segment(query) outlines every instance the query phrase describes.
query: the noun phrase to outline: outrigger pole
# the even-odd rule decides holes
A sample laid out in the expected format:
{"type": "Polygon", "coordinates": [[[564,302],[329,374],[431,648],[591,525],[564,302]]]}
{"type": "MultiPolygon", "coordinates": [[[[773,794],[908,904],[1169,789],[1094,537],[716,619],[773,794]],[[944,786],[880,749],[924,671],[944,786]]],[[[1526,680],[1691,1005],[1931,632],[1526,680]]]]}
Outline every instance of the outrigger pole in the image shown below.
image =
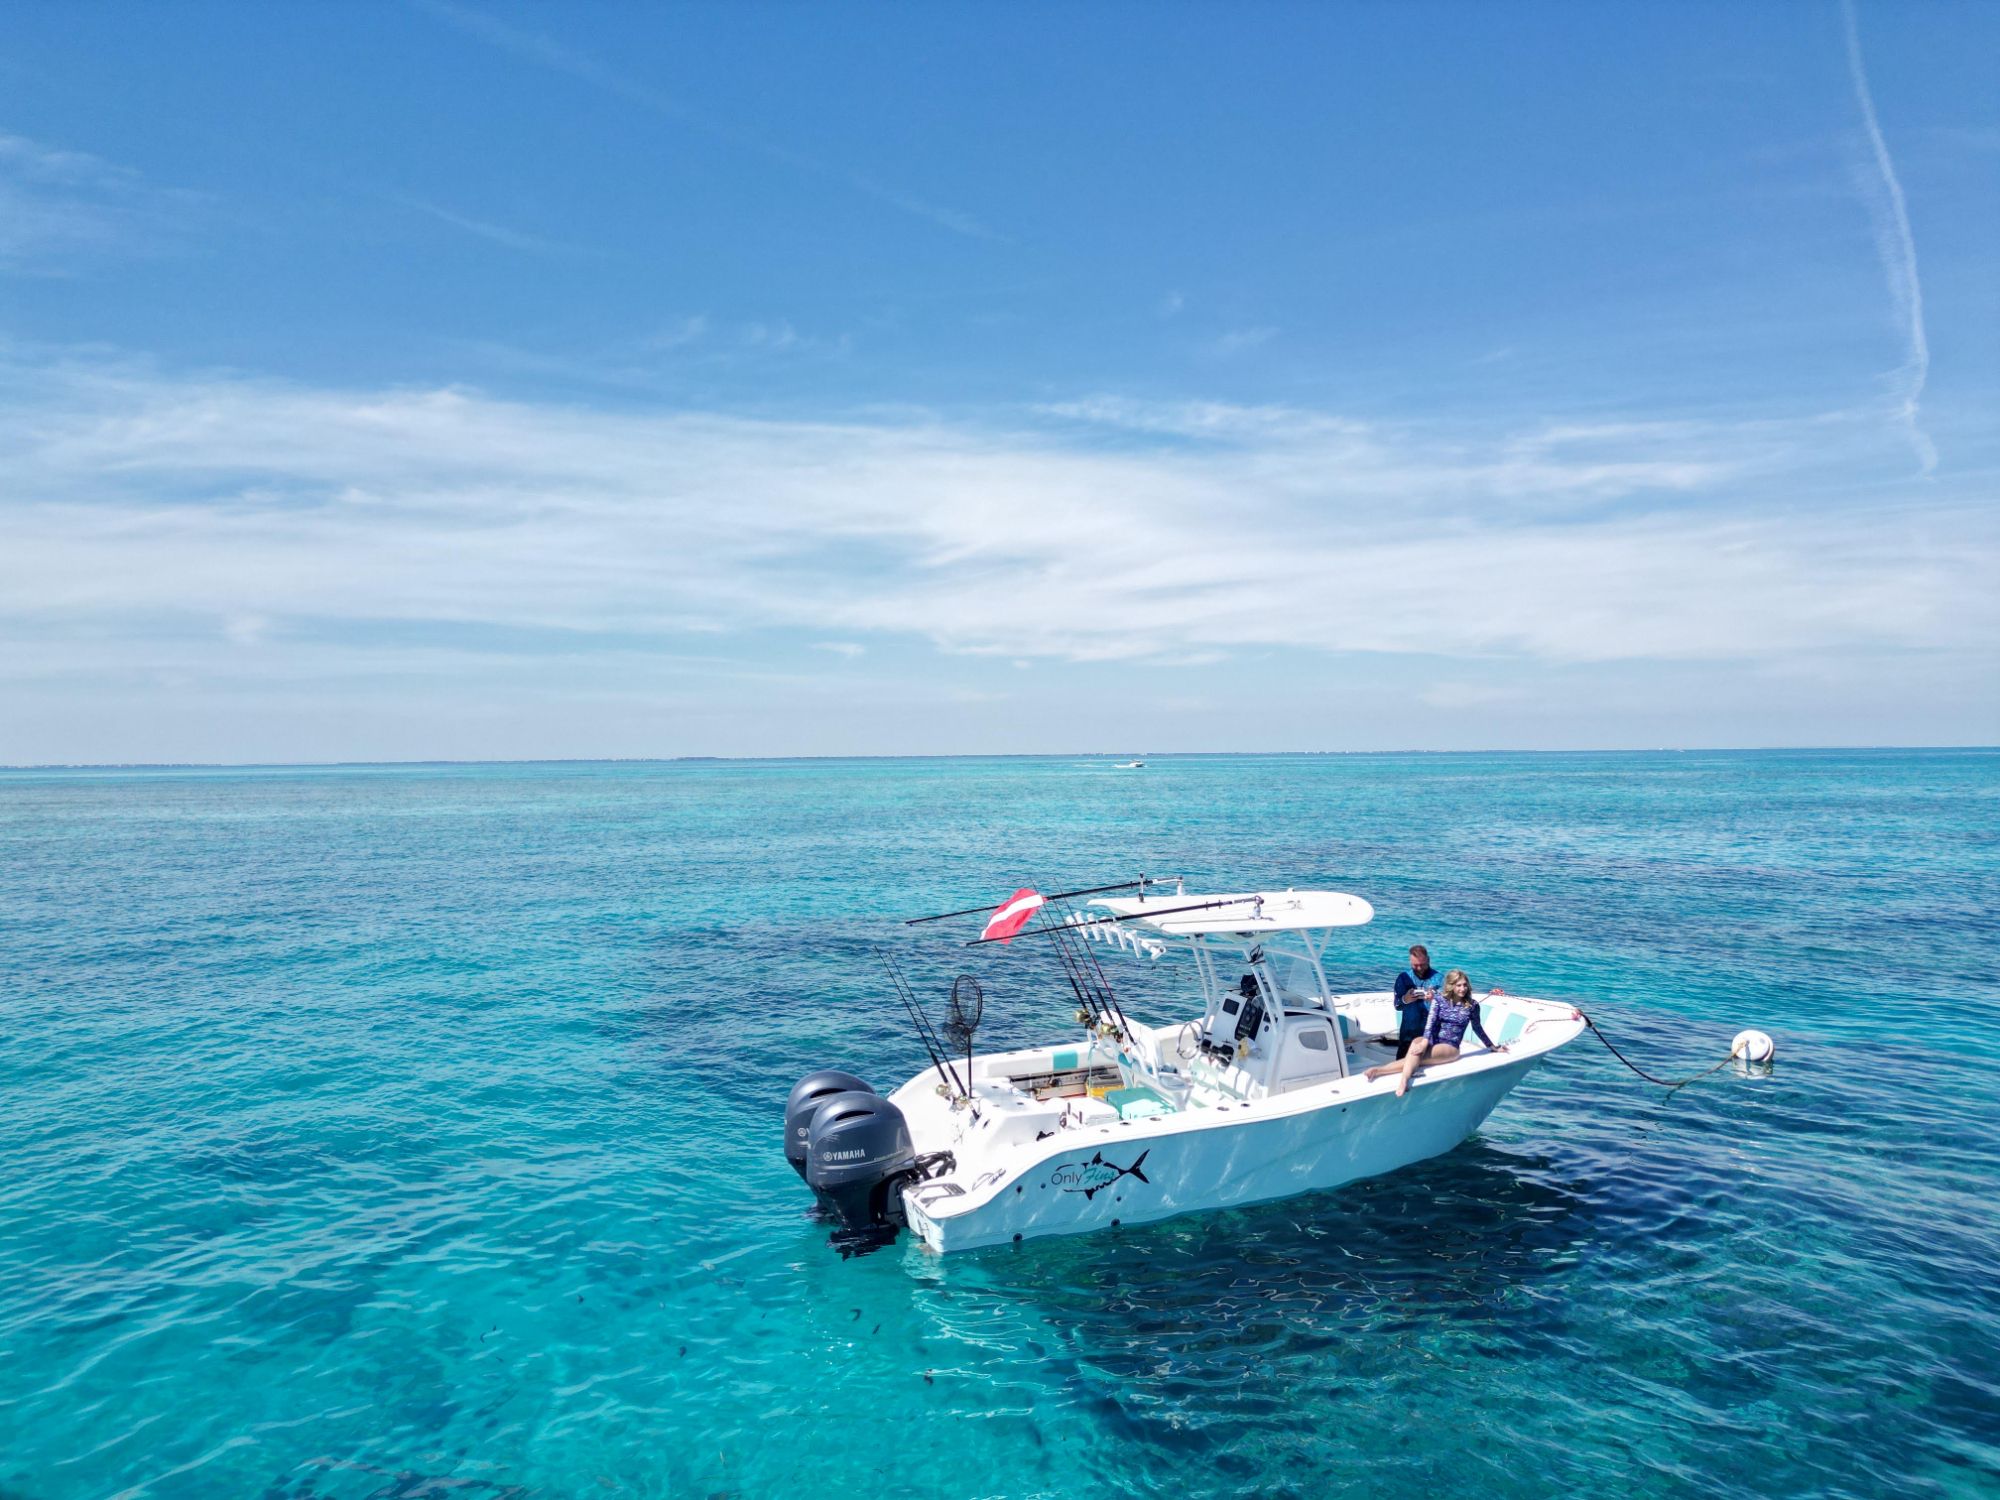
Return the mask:
{"type": "Polygon", "coordinates": [[[983,938],[966,941],[962,946],[974,946],[990,942],[1004,942],[1029,936],[1061,932],[1078,933],[1097,927],[1137,920],[1158,918],[1182,913],[1253,904],[1259,908],[1251,920],[1261,920],[1261,896],[1230,898],[1182,906],[1137,912],[1117,916],[1089,917],[1075,923],[1064,923],[1023,929],[1007,938],[983,938]]]}
{"type": "MultiPolygon", "coordinates": [[[[1044,901],[1062,900],[1071,897],[1094,895],[1123,890],[1138,889],[1142,891],[1148,886],[1171,883],[1172,877],[1150,877],[1143,875],[1136,880],[1090,888],[1054,893],[1045,896],[1044,901]]],[[[904,920],[906,925],[916,925],[956,917],[996,911],[996,905],[990,903],[982,906],[904,920]]]]}

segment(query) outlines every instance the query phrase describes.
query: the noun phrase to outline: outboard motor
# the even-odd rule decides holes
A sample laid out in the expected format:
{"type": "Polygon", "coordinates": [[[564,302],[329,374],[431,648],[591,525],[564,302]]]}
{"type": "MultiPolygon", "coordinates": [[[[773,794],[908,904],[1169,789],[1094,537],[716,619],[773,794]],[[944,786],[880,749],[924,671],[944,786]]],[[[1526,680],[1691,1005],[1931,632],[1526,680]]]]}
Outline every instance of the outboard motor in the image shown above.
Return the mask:
{"type": "Polygon", "coordinates": [[[850,1073],[833,1069],[823,1069],[805,1076],[793,1088],[787,1102],[784,1128],[786,1157],[803,1179],[806,1175],[808,1136],[813,1117],[821,1104],[834,1095],[847,1092],[873,1093],[871,1086],[864,1080],[850,1073]]]}
{"type": "Polygon", "coordinates": [[[833,1095],[819,1103],[808,1130],[805,1179],[840,1222],[840,1235],[856,1240],[892,1240],[903,1220],[900,1189],[919,1173],[909,1127],[899,1107],[871,1091],[851,1091],[833,1095]]]}

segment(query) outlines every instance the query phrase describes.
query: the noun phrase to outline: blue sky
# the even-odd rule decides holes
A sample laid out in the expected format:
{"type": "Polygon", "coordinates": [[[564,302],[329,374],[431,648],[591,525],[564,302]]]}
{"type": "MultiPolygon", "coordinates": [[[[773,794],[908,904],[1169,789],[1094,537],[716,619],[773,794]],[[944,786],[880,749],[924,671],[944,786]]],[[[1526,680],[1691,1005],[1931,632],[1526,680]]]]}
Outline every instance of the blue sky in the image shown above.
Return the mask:
{"type": "Polygon", "coordinates": [[[13,6],[0,25],[0,762],[2000,742],[2000,440],[2000,10],[1969,5],[556,7],[430,1],[362,6],[13,6]]]}

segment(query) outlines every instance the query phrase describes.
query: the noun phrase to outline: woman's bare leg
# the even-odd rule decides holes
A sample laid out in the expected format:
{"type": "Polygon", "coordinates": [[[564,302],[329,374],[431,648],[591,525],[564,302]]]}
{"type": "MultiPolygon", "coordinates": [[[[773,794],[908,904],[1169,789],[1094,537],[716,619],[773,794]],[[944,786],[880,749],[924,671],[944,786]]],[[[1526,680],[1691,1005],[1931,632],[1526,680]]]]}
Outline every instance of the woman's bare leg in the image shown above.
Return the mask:
{"type": "Polygon", "coordinates": [[[1431,1048],[1426,1057],[1426,1062],[1432,1065],[1440,1065],[1457,1059],[1461,1054],[1460,1048],[1454,1045],[1442,1044],[1431,1048]]]}
{"type": "Polygon", "coordinates": [[[1421,1061],[1429,1047],[1427,1040],[1420,1036],[1413,1040],[1408,1051],[1395,1061],[1375,1066],[1366,1070],[1366,1077],[1371,1080],[1392,1075],[1401,1075],[1405,1083],[1397,1090],[1399,1094],[1407,1088],[1407,1081],[1421,1061]]]}
{"type": "MultiPolygon", "coordinates": [[[[1365,1070],[1365,1077],[1370,1081],[1383,1077],[1404,1072],[1409,1054],[1390,1062],[1373,1066],[1365,1070]]],[[[1411,1045],[1412,1054],[1423,1047],[1422,1038],[1417,1038],[1411,1045]]]]}
{"type": "Polygon", "coordinates": [[[1402,1076],[1395,1091],[1398,1098],[1406,1094],[1415,1073],[1420,1066],[1442,1064],[1456,1059],[1461,1054],[1456,1046],[1445,1044],[1433,1046],[1419,1038],[1401,1065],[1402,1076]]]}
{"type": "Polygon", "coordinates": [[[1415,1073],[1431,1049],[1427,1039],[1419,1038],[1413,1045],[1403,1060],[1399,1070],[1400,1074],[1395,1092],[1397,1097],[1402,1097],[1406,1094],[1415,1073]]]}

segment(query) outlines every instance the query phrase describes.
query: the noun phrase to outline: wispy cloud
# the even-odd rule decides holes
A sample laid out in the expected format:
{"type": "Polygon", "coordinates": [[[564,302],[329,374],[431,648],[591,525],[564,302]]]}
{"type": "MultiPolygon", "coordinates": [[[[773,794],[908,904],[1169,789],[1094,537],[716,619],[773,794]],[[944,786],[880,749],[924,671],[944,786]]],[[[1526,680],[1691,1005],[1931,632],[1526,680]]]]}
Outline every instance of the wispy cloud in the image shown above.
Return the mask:
{"type": "Polygon", "coordinates": [[[1269,441],[1283,443],[1363,438],[1371,428],[1353,420],[1286,406],[1254,406],[1214,401],[1146,401],[1113,395],[1098,395],[1042,405],[1035,409],[1047,416],[1159,436],[1223,442],[1269,441]]]}
{"type": "Polygon", "coordinates": [[[20,136],[0,133],[0,165],[19,178],[71,185],[102,185],[108,181],[122,185],[137,184],[137,174],[127,168],[116,166],[88,153],[48,146],[20,136]]]}
{"type": "Polygon", "coordinates": [[[411,196],[398,196],[396,200],[405,207],[478,238],[514,250],[533,255],[562,257],[595,254],[590,251],[460,213],[424,199],[411,196]]]}
{"type": "Polygon", "coordinates": [[[37,275],[66,275],[95,255],[153,253],[176,236],[189,212],[206,200],[197,193],[148,185],[137,172],[84,152],[55,147],[16,135],[0,133],[0,270],[37,275]]]}
{"type": "Polygon", "coordinates": [[[1520,690],[1491,683],[1459,680],[1436,682],[1419,694],[1420,700],[1430,706],[1444,710],[1462,709],[1520,700],[1525,696],[1520,690]]]}
{"type": "Polygon", "coordinates": [[[709,330],[709,320],[706,315],[697,314],[682,318],[656,330],[641,341],[644,348],[656,352],[665,352],[687,347],[700,342],[709,330]]]}
{"type": "Polygon", "coordinates": [[[856,190],[916,218],[923,219],[962,237],[1004,243],[1007,239],[969,212],[932,203],[915,195],[880,182],[864,174],[842,172],[793,153],[771,150],[774,157],[844,181],[856,190]]]}
{"type": "Polygon", "coordinates": [[[937,204],[865,173],[841,168],[718,121],[669,94],[637,80],[581,50],[511,24],[455,0],[411,0],[422,9],[492,47],[569,76],[651,112],[667,117],[709,138],[805,174],[844,184],[847,188],[962,237],[1000,242],[1004,237],[966,211],[937,204]]]}
{"type": "Polygon", "coordinates": [[[1931,473],[1939,462],[1936,448],[1920,423],[1919,404],[1927,381],[1930,361],[1915,249],[1904,194],[1879,123],[1863,61],[1853,0],[1843,0],[1842,10],[1849,68],[1872,154],[1877,186],[1865,194],[1891,299],[1905,332],[1906,356],[1897,376],[1899,387],[1897,416],[1906,431],[1923,473],[1931,473]]]}
{"type": "Polygon", "coordinates": [[[1224,356],[1234,356],[1262,347],[1277,336],[1279,329],[1266,325],[1230,329],[1217,337],[1212,344],[1213,351],[1224,356]]]}
{"type": "Polygon", "coordinates": [[[262,616],[248,615],[239,615],[228,618],[223,625],[223,635],[229,640],[239,645],[252,646],[261,643],[270,627],[270,621],[262,616]]]}
{"type": "Polygon", "coordinates": [[[856,346],[851,332],[805,332],[786,318],[758,318],[734,323],[699,314],[676,318],[647,331],[550,350],[491,340],[450,340],[444,346],[469,376],[506,380],[530,375],[542,383],[575,389],[647,393],[658,396],[679,388],[687,371],[758,368],[784,362],[824,362],[843,360],[856,346]]]}
{"type": "Polygon", "coordinates": [[[883,634],[1001,659],[1202,663],[1256,648],[1569,662],[1761,660],[1863,649],[1981,652],[2000,636],[2000,598],[1961,584],[2000,565],[2000,526],[1990,505],[1900,496],[1892,507],[1842,496],[1880,428],[1857,422],[1537,424],[1521,432],[1369,425],[1315,413],[1198,407],[1197,431],[1229,435],[1192,446],[1172,431],[1181,409],[1099,401],[1128,421],[1110,447],[1075,422],[1005,428],[938,420],[770,421],[699,412],[629,413],[502,401],[462,390],[343,390],[20,358],[0,368],[1,622],[144,651],[164,620],[258,646],[259,661],[282,662],[304,632],[365,628],[388,643],[451,627],[622,639],[717,631],[806,630],[837,654],[883,634]]]}
{"type": "Polygon", "coordinates": [[[801,344],[801,337],[789,321],[779,320],[771,323],[757,322],[746,325],[742,331],[743,342],[750,347],[776,351],[791,350],[801,344]]]}

